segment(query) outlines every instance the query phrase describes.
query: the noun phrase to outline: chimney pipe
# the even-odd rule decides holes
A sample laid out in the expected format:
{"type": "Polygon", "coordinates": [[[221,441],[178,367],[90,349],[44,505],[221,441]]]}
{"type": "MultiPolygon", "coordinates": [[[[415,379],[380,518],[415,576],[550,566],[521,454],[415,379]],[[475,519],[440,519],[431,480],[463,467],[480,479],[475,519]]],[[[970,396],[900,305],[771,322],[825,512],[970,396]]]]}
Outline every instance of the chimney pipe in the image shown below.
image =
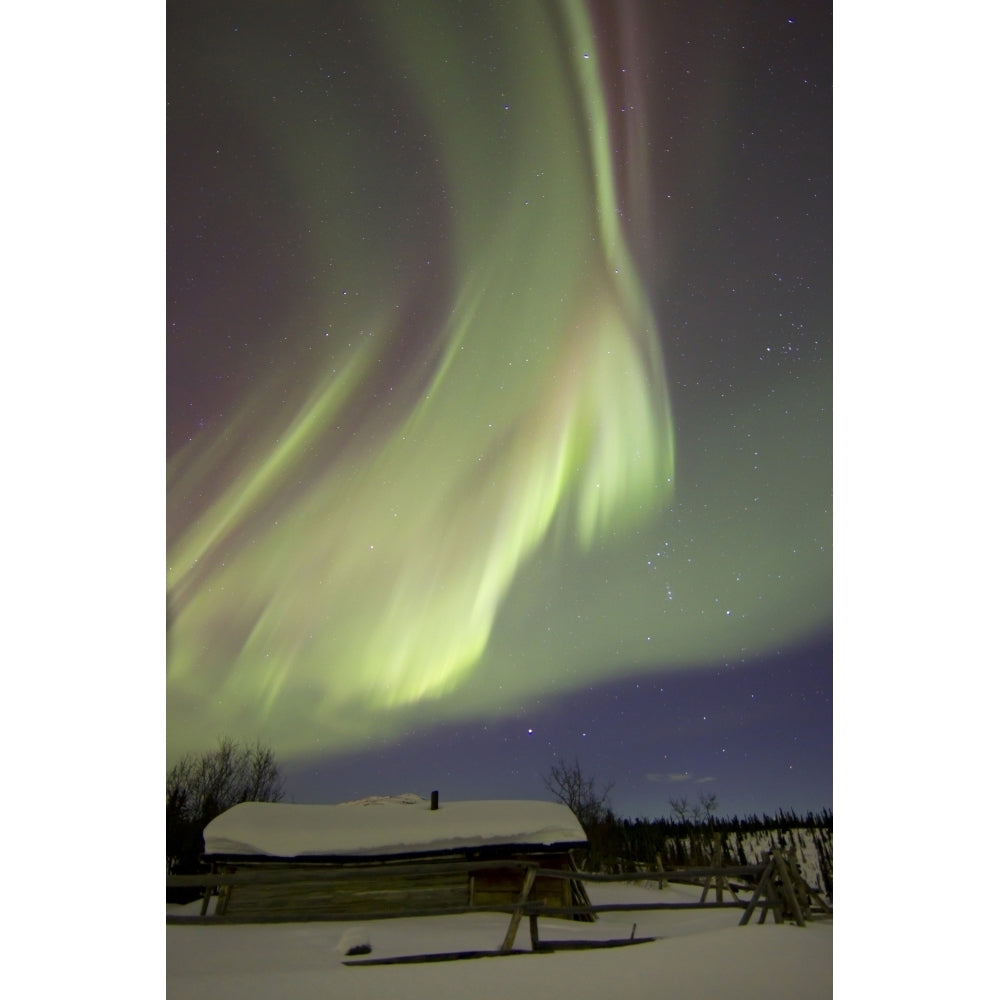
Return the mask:
{"type": "Polygon", "coordinates": [[[438,810],[439,796],[438,790],[431,791],[430,809],[434,811],[438,810]]]}

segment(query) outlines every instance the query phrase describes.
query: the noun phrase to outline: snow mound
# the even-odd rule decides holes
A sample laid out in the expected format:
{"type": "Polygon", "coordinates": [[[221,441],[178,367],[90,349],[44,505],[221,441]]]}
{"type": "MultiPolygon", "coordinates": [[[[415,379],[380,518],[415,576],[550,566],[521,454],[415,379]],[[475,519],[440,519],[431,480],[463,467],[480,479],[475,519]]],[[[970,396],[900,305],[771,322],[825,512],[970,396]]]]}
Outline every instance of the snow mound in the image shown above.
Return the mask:
{"type": "Polygon", "coordinates": [[[396,796],[381,795],[371,796],[352,801],[342,804],[347,805],[357,806],[355,805],[365,806],[389,804],[414,805],[430,802],[427,798],[414,793],[404,793],[396,796]]]}
{"type": "Polygon", "coordinates": [[[368,927],[350,927],[342,934],[337,946],[337,951],[344,955],[354,955],[367,954],[372,951],[370,931],[368,927]]]}

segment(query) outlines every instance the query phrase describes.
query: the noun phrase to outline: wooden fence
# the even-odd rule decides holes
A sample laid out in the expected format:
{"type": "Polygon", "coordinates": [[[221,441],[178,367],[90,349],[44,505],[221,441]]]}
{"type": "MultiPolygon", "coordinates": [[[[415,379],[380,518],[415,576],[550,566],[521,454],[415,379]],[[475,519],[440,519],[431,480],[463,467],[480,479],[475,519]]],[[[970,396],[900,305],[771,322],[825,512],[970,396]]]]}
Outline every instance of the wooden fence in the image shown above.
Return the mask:
{"type": "Polygon", "coordinates": [[[451,953],[390,959],[360,959],[347,964],[375,964],[510,954],[522,919],[528,916],[532,951],[621,946],[653,940],[632,938],[601,941],[539,941],[538,917],[635,911],[734,908],[743,910],[739,925],[748,924],[755,909],[760,908],[759,923],[770,913],[777,924],[793,918],[800,927],[816,915],[832,915],[832,909],[818,890],[805,884],[788,858],[775,849],[766,863],[747,866],[693,868],[613,874],[546,869],[537,861],[509,859],[487,861],[375,866],[359,868],[317,868],[304,874],[302,869],[253,871],[167,876],[167,887],[204,887],[203,901],[199,915],[167,914],[168,925],[206,924],[211,925],[316,921],[360,921],[487,912],[510,913],[511,917],[504,939],[495,952],[451,953]],[[395,909],[360,911],[335,910],[246,914],[207,913],[211,895],[218,891],[221,899],[237,885],[288,885],[308,881],[315,885],[363,880],[384,876],[445,877],[503,868],[521,869],[524,873],[518,898],[510,904],[494,902],[484,905],[408,905],[395,909]],[[665,902],[596,904],[554,907],[531,898],[535,879],[541,877],[599,883],[647,881],[687,883],[704,887],[699,902],[665,902]],[[740,899],[738,892],[751,892],[748,902],[740,899]],[[708,898],[713,887],[715,899],[708,898]]]}

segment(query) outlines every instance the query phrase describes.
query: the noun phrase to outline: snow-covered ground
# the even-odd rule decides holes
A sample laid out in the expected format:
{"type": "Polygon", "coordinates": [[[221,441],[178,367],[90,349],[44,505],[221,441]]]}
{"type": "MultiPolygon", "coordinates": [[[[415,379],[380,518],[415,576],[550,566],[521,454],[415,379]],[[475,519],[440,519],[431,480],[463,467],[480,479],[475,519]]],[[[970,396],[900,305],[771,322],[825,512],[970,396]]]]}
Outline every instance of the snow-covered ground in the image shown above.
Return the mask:
{"type": "MultiPolygon", "coordinates": [[[[510,917],[500,913],[335,923],[166,927],[166,997],[181,1000],[292,1000],[324,996],[368,1000],[436,1000],[465,997],[483,1000],[544,997],[580,1000],[661,1000],[666,995],[692,1000],[808,1000],[832,996],[833,921],[819,919],[801,927],[768,921],[739,926],[740,909],[625,912],[603,913],[594,925],[554,919],[539,919],[541,941],[626,938],[648,936],[658,940],[626,947],[382,966],[345,966],[347,948],[363,940],[371,944],[369,958],[496,949],[503,939],[510,917]]],[[[702,891],[696,887],[589,883],[592,903],[697,901],[702,891]]],[[[530,950],[528,921],[523,920],[514,948],[530,950]]],[[[199,902],[168,908],[168,912],[198,913],[199,902]]]]}

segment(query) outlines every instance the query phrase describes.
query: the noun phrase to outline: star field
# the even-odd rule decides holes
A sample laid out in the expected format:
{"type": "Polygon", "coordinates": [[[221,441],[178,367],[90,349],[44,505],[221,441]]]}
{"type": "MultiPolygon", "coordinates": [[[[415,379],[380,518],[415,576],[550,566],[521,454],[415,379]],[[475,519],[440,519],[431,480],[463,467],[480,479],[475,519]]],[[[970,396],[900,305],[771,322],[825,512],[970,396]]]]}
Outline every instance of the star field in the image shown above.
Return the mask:
{"type": "Polygon", "coordinates": [[[609,782],[621,813],[655,812],[673,788],[712,784],[723,812],[831,804],[831,87],[829,14],[802,4],[441,3],[422,4],[171,5],[168,11],[168,246],[167,303],[168,753],[202,749],[223,732],[270,743],[287,764],[290,795],[315,802],[435,787],[454,797],[543,796],[540,776],[557,756],[574,758],[609,782]]]}

